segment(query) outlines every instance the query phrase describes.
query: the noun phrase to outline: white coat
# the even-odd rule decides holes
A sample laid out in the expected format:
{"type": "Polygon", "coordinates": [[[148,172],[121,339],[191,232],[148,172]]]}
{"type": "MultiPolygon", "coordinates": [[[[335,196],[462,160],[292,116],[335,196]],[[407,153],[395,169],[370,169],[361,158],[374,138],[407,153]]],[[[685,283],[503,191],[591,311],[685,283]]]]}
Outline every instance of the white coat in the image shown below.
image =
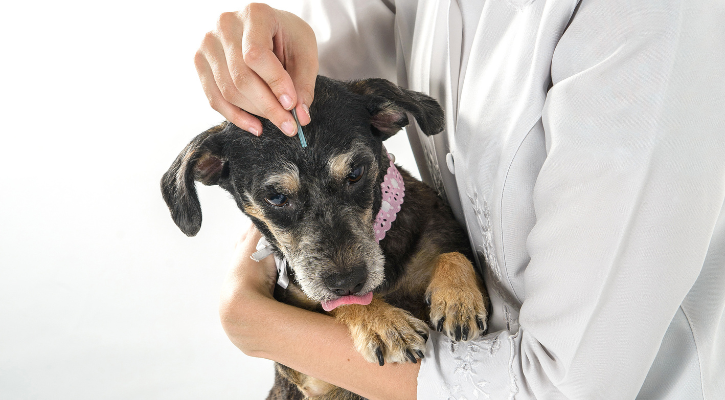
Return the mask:
{"type": "Polygon", "coordinates": [[[722,1],[672,0],[584,0],[572,19],[577,0],[334,0],[308,2],[299,14],[313,25],[319,41],[321,73],[338,78],[386,77],[406,87],[432,95],[445,107],[446,131],[430,139],[409,129],[422,176],[448,199],[459,221],[465,223],[492,300],[489,334],[477,341],[457,344],[434,332],[419,374],[418,399],[725,399],[725,65],[725,8],[722,1]]]}

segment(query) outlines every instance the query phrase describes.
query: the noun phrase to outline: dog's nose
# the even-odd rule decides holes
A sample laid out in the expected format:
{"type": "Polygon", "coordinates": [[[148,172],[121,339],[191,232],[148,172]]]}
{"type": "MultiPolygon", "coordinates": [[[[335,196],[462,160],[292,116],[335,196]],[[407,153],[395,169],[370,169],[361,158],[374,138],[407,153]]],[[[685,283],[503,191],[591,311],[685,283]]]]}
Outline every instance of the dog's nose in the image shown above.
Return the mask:
{"type": "Polygon", "coordinates": [[[350,272],[335,273],[328,276],[324,279],[324,281],[328,288],[336,295],[341,296],[351,295],[359,292],[363,287],[367,278],[366,268],[363,266],[353,268],[350,272]]]}

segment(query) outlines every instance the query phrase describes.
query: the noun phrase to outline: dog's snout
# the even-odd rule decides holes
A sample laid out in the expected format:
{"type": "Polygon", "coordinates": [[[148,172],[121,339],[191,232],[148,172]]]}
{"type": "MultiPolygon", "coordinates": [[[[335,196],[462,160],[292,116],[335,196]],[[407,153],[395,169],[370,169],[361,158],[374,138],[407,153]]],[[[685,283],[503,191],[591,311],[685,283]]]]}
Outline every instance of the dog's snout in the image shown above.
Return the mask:
{"type": "Polygon", "coordinates": [[[335,295],[342,296],[350,295],[358,293],[364,286],[367,279],[367,274],[365,266],[358,266],[349,271],[331,274],[324,279],[324,281],[327,286],[335,295]]]}

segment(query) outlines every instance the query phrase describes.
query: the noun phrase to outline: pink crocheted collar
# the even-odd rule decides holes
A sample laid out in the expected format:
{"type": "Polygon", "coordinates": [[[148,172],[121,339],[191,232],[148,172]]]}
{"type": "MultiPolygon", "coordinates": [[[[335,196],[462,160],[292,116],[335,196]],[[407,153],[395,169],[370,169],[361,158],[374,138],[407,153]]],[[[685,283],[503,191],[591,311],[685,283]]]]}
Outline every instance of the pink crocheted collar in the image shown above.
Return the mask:
{"type": "Polygon", "coordinates": [[[375,237],[378,242],[385,238],[387,232],[391,227],[392,223],[396,218],[399,211],[404,200],[405,190],[403,179],[400,173],[394,164],[394,156],[388,153],[389,165],[387,172],[381,185],[382,191],[382,200],[381,207],[376,217],[374,225],[374,231],[375,237]]]}

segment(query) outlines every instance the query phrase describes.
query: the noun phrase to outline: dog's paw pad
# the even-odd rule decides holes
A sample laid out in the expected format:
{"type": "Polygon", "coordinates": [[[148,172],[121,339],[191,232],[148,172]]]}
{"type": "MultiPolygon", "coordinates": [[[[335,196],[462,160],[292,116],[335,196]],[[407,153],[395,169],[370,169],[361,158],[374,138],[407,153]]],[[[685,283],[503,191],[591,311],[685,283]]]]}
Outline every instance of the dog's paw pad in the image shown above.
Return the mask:
{"type": "Polygon", "coordinates": [[[379,364],[391,363],[416,362],[424,357],[425,344],[428,337],[428,327],[424,322],[417,319],[406,311],[391,307],[384,312],[366,321],[359,321],[359,323],[348,323],[356,348],[367,361],[379,364]]]}

